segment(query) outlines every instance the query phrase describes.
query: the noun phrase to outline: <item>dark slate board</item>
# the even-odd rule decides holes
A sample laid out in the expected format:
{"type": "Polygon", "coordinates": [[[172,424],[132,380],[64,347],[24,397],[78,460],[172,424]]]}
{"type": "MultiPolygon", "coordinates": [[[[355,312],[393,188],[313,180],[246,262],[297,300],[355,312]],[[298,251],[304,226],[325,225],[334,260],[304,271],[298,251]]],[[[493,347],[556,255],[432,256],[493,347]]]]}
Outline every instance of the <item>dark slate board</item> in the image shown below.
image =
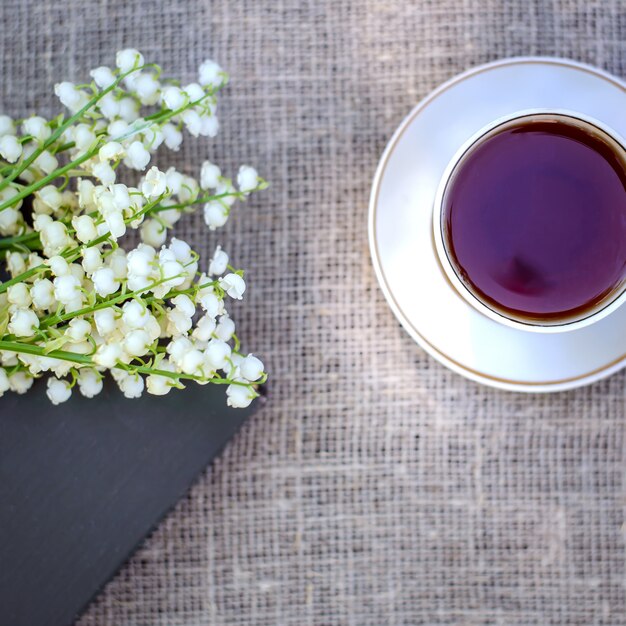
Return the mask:
{"type": "Polygon", "coordinates": [[[174,390],[166,396],[126,400],[112,385],[91,401],[76,394],[66,403],[54,408],[45,397],[45,384],[39,383],[25,397],[10,393],[0,399],[0,626],[69,626],[155,525],[189,487],[191,483],[259,404],[258,400],[246,411],[226,408],[224,387],[190,385],[183,391],[174,390]]]}

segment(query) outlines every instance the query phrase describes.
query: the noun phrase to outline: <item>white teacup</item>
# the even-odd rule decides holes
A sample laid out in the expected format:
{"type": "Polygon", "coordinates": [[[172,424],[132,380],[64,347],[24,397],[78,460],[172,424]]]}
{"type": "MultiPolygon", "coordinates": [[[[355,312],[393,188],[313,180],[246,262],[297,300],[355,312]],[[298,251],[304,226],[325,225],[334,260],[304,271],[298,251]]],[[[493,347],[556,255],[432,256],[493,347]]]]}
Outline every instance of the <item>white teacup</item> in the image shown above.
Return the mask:
{"type": "Polygon", "coordinates": [[[450,252],[444,214],[446,194],[453,177],[465,163],[469,155],[486,140],[503,131],[527,121],[559,121],[578,126],[604,139],[616,154],[624,160],[624,167],[626,171],[626,141],[613,130],[598,120],[572,111],[562,110],[534,109],[519,111],[498,119],[481,129],[460,148],[446,168],[440,182],[435,199],[433,214],[433,226],[436,251],[443,270],[454,288],[472,307],[484,315],[500,323],[513,328],[542,333],[555,333],[574,330],[591,324],[611,314],[626,301],[626,275],[602,300],[578,314],[544,319],[531,319],[516,315],[487,301],[472,285],[469,281],[463,278],[463,273],[450,252]]]}

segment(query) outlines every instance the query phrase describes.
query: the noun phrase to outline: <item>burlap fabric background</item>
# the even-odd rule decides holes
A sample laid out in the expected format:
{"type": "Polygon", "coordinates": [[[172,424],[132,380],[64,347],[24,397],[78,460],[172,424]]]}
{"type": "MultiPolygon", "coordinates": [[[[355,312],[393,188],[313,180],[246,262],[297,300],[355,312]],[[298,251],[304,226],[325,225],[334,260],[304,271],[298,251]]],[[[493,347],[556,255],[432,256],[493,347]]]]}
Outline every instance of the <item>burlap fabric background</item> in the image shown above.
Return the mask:
{"type": "MultiPolygon", "coordinates": [[[[176,161],[192,173],[207,154],[233,167],[243,161],[256,163],[273,188],[240,209],[219,239],[248,273],[251,293],[237,316],[248,348],[263,356],[272,374],[269,404],[244,429],[78,622],[82,626],[216,626],[465,624],[469,625],[626,624],[625,376],[619,375],[584,390],[537,397],[493,391],[470,383],[445,370],[417,348],[392,317],[375,283],[366,242],[367,201],[372,174],[388,137],[415,102],[442,81],[469,66],[509,55],[540,54],[572,57],[626,76],[626,2],[618,0],[434,0],[406,1],[284,0],[236,2],[76,2],[4,0],[0,6],[3,109],[17,116],[33,108],[51,112],[53,83],[62,78],[80,80],[91,66],[111,61],[116,48],[133,45],[174,73],[190,80],[203,57],[214,56],[231,72],[232,82],[221,102],[222,132],[216,142],[189,142],[176,161]]],[[[205,252],[218,240],[207,237],[200,215],[186,220],[181,231],[205,252]]]]}

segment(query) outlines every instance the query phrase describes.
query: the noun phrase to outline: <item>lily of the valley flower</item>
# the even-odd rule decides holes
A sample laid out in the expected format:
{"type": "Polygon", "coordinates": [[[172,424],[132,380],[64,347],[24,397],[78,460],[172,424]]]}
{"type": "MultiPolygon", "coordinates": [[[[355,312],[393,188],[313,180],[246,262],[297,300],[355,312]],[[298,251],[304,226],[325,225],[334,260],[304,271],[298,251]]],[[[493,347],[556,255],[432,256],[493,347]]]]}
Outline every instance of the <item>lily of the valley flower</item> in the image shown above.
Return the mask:
{"type": "Polygon", "coordinates": [[[54,92],[68,113],[51,121],[35,114],[19,122],[0,114],[0,237],[0,260],[4,259],[10,280],[0,284],[0,396],[9,391],[24,394],[38,377],[47,376],[47,394],[53,405],[67,401],[75,390],[89,399],[101,393],[105,373],[109,371],[124,396],[135,399],[145,392],[162,395],[189,382],[225,384],[229,406],[247,407],[257,394],[255,386],[265,380],[264,365],[255,355],[240,353],[235,322],[228,313],[228,300],[242,299],[246,288],[242,273],[231,269],[229,255],[218,245],[208,264],[183,239],[169,236],[182,215],[203,206],[204,221],[212,231],[226,224],[236,202],[267,186],[252,166],[241,165],[234,185],[218,165],[206,159],[198,169],[199,180],[174,169],[153,165],[158,146],[177,151],[186,135],[215,137],[219,128],[216,93],[227,81],[227,75],[215,61],[201,63],[197,81],[186,84],[161,78],[158,67],[146,64],[140,51],[128,48],[117,53],[114,67],[101,66],[91,70],[91,86],[65,81],[55,84],[54,92]],[[21,204],[31,199],[33,219],[24,219],[21,204]],[[126,236],[136,230],[140,241],[126,236]]]}

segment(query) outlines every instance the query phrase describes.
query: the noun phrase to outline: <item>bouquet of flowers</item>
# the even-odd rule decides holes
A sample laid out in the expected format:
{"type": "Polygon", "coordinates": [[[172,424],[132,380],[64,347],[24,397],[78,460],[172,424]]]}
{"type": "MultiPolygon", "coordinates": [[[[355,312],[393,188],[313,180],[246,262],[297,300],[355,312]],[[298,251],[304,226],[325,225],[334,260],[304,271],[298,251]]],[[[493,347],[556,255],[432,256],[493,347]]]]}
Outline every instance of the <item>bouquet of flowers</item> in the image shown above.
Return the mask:
{"type": "Polygon", "coordinates": [[[66,81],[55,85],[55,93],[68,112],[49,121],[37,115],[19,121],[0,115],[0,256],[4,261],[0,285],[0,395],[9,390],[25,394],[36,378],[47,375],[47,395],[55,405],[67,400],[75,387],[87,398],[99,394],[108,370],[125,396],[133,399],[144,392],[161,395],[190,381],[225,385],[229,406],[247,407],[266,378],[262,361],[251,354],[243,354],[226,306],[228,298],[241,299],[246,288],[242,271],[231,267],[227,253],[218,246],[204,273],[197,253],[182,239],[167,235],[182,216],[201,205],[210,231],[225,225],[235,202],[268,185],[251,166],[241,165],[235,183],[223,175],[219,166],[207,160],[200,166],[199,181],[170,167],[164,170],[150,164],[154,153],[161,146],[177,152],[185,134],[214,137],[218,132],[217,95],[229,78],[216,62],[208,60],[200,64],[198,81],[182,87],[179,81],[162,77],[160,67],[146,63],[138,50],[128,49],[116,53],[116,68],[99,67],[91,71],[91,83],[78,85],[66,81]],[[121,181],[124,170],[136,170],[135,187],[121,181]],[[125,237],[137,244],[131,250],[120,245],[125,237]]]}

